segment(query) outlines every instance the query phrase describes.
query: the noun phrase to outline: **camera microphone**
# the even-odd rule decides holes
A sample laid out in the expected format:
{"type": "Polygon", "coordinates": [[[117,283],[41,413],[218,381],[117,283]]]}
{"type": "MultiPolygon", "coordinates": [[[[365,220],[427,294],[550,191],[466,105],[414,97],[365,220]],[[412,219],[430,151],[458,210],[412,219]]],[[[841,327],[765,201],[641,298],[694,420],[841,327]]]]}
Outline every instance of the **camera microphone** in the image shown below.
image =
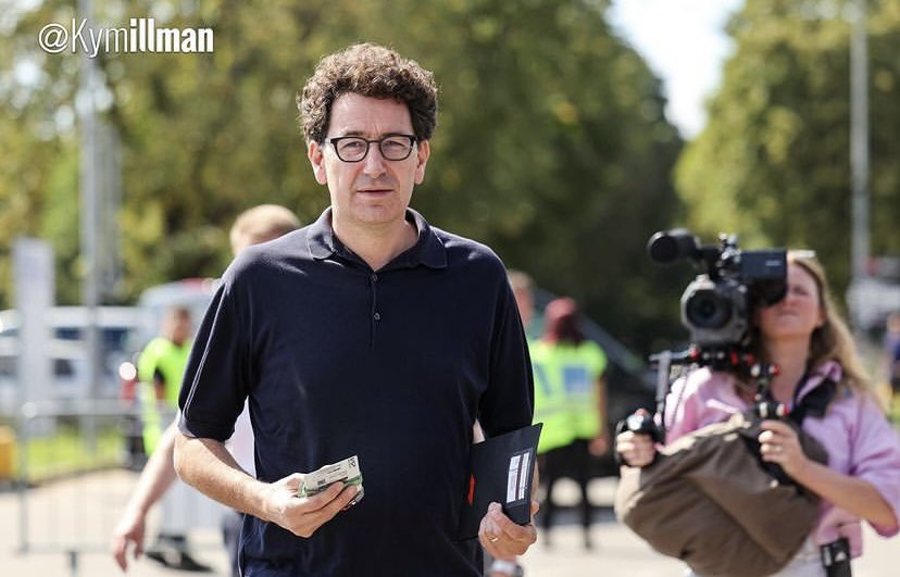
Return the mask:
{"type": "Polygon", "coordinates": [[[785,249],[739,250],[735,234],[719,234],[719,245],[700,245],[698,238],[684,227],[655,233],[648,241],[647,250],[652,260],[658,263],[667,264],[682,260],[691,260],[701,271],[685,289],[681,298],[682,324],[690,330],[691,342],[707,352],[746,345],[754,309],[760,304],[768,306],[780,300],[785,295],[787,262],[785,249]]]}
{"type": "Polygon", "coordinates": [[[696,258],[699,248],[697,238],[686,229],[679,229],[657,232],[650,239],[647,246],[648,252],[652,260],[658,263],[671,263],[686,258],[696,258]]]}

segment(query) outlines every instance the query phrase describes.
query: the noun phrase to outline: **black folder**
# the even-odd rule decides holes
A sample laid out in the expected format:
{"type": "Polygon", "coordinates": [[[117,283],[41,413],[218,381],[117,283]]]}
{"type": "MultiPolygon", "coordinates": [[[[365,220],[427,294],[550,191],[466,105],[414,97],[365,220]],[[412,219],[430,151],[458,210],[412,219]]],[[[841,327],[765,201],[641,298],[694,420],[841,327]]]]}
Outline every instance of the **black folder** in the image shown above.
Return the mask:
{"type": "Polygon", "coordinates": [[[472,446],[465,498],[460,518],[459,539],[470,539],[477,536],[481,520],[487,512],[488,506],[493,501],[501,504],[504,514],[520,525],[528,524],[531,519],[531,496],[537,446],[542,426],[542,422],[501,435],[489,438],[472,446]]]}

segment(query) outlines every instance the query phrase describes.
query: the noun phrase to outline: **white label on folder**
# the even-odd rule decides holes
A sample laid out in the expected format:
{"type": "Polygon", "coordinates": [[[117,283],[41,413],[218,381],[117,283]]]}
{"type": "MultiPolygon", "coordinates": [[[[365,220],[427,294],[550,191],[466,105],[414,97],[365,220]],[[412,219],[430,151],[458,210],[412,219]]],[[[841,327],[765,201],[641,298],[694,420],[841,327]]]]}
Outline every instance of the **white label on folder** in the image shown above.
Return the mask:
{"type": "Polygon", "coordinates": [[[531,454],[531,451],[527,450],[511,456],[508,473],[507,494],[506,504],[509,504],[524,500],[527,494],[528,480],[528,473],[531,454]]]}
{"type": "Polygon", "coordinates": [[[526,491],[527,479],[529,467],[529,458],[530,454],[526,452],[522,456],[522,462],[519,477],[517,500],[525,499],[526,491]]]}
{"type": "Polygon", "coordinates": [[[517,500],[516,496],[518,484],[518,480],[520,473],[521,460],[522,455],[515,455],[511,457],[508,474],[507,496],[506,500],[508,504],[517,500]]]}

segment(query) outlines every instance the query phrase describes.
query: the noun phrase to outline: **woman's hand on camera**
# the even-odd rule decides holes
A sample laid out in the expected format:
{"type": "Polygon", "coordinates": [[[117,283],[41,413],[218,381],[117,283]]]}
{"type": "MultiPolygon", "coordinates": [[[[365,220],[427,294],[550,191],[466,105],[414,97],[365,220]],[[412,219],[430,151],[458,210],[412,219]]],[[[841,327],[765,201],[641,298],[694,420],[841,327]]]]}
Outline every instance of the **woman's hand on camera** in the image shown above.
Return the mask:
{"type": "Polygon", "coordinates": [[[649,434],[637,433],[630,431],[625,431],[620,433],[616,437],[616,444],[615,448],[623,463],[633,467],[643,467],[648,465],[654,461],[656,450],[653,440],[649,434]]]}
{"type": "Polygon", "coordinates": [[[797,480],[809,462],[801,447],[797,433],[791,426],[783,422],[775,420],[764,420],[760,425],[763,431],[758,438],[761,456],[764,461],[776,463],[792,478],[797,480]]]}

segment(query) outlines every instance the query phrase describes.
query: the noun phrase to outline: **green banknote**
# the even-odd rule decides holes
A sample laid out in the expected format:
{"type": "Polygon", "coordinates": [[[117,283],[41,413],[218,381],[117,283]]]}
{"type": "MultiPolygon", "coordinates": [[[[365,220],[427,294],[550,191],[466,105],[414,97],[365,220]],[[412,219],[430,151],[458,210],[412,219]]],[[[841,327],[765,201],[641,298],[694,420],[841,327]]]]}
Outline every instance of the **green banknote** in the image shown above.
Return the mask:
{"type": "Polygon", "coordinates": [[[362,476],[358,456],[355,455],[333,464],[326,465],[315,471],[305,474],[302,482],[298,490],[298,497],[311,497],[323,491],[333,483],[340,482],[345,486],[360,485],[360,491],[351,504],[358,502],[363,497],[362,476]]]}

